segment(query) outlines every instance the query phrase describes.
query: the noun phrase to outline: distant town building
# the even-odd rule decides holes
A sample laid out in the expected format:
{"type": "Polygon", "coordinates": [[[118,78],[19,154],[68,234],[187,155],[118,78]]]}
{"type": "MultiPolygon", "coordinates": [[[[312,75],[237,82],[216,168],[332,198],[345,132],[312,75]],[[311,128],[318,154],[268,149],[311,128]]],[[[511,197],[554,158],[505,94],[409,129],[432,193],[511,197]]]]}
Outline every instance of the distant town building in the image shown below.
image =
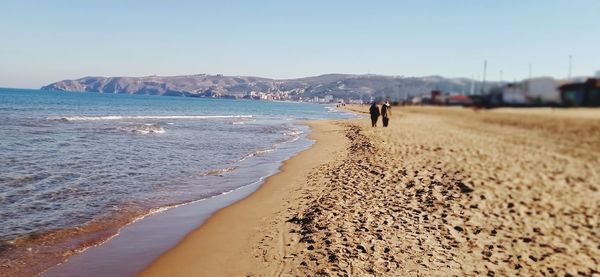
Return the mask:
{"type": "Polygon", "coordinates": [[[557,103],[561,102],[560,93],[558,89],[559,83],[558,81],[552,78],[548,77],[541,77],[537,78],[529,79],[524,81],[524,85],[526,97],[533,101],[537,102],[546,103],[557,103]]]}
{"type": "Polygon", "coordinates": [[[409,102],[412,105],[421,105],[422,103],[422,98],[417,96],[413,97],[412,97],[409,102]]]}
{"type": "Polygon", "coordinates": [[[472,100],[468,96],[460,94],[453,94],[455,95],[450,95],[446,97],[446,104],[449,105],[458,105],[467,106],[472,104],[472,100]]]}
{"type": "Polygon", "coordinates": [[[559,88],[563,104],[569,106],[597,107],[600,107],[600,79],[596,78],[590,78],[583,82],[569,83],[561,85],[559,88]]]}
{"type": "Polygon", "coordinates": [[[349,99],[347,102],[347,103],[352,104],[362,104],[364,103],[362,99],[349,99]]]}
{"type": "Polygon", "coordinates": [[[547,77],[542,77],[538,78],[528,79],[521,82],[507,84],[503,86],[494,88],[490,91],[488,98],[488,104],[494,106],[511,105],[524,106],[550,104],[558,104],[561,100],[560,93],[558,89],[559,83],[557,80],[547,77]]]}
{"type": "Polygon", "coordinates": [[[529,102],[526,96],[526,92],[522,83],[512,83],[500,88],[498,93],[500,94],[498,100],[500,100],[498,104],[509,104],[513,105],[526,104],[529,102]]]}
{"type": "Polygon", "coordinates": [[[430,95],[431,97],[431,104],[440,105],[441,105],[445,104],[446,100],[445,96],[443,95],[442,91],[438,90],[433,90],[430,95]]]}

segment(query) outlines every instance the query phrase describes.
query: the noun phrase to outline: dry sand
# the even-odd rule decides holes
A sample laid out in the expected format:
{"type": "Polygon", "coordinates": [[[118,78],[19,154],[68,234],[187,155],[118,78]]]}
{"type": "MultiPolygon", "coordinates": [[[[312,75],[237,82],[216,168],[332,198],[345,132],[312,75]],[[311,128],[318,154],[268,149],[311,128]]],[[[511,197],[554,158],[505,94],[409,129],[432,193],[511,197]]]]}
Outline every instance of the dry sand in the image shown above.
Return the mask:
{"type": "MultiPolygon", "coordinates": [[[[411,276],[486,275],[490,276],[537,275],[598,275],[600,256],[600,111],[539,110],[529,113],[525,110],[474,111],[460,108],[419,108],[395,108],[389,128],[370,128],[368,120],[313,123],[316,145],[288,161],[280,173],[271,178],[253,195],[219,212],[143,272],[143,276],[411,276]]],[[[362,113],[369,107],[349,107],[362,113]]]]}

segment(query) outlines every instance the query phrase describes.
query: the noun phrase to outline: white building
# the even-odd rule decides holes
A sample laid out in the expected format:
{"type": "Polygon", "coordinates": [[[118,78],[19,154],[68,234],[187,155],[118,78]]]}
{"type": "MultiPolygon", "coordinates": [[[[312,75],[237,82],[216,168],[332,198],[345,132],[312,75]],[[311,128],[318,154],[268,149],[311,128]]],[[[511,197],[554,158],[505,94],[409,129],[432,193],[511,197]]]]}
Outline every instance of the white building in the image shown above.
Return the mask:
{"type": "Polygon", "coordinates": [[[540,77],[525,80],[519,83],[514,84],[510,84],[501,88],[500,90],[501,96],[501,101],[506,104],[522,104],[545,103],[558,103],[561,101],[558,86],[560,85],[559,81],[549,77],[540,77]]]}
{"type": "Polygon", "coordinates": [[[542,102],[560,102],[560,93],[558,89],[559,85],[560,85],[559,81],[549,77],[538,77],[540,78],[535,78],[524,81],[525,94],[528,99],[534,100],[538,100],[542,102]]]}
{"type": "Polygon", "coordinates": [[[363,100],[359,99],[349,99],[348,103],[351,104],[363,104],[363,100]]]}
{"type": "Polygon", "coordinates": [[[528,103],[528,99],[526,98],[524,90],[522,86],[512,85],[514,86],[507,86],[502,89],[502,102],[508,104],[524,104],[528,103]]]}

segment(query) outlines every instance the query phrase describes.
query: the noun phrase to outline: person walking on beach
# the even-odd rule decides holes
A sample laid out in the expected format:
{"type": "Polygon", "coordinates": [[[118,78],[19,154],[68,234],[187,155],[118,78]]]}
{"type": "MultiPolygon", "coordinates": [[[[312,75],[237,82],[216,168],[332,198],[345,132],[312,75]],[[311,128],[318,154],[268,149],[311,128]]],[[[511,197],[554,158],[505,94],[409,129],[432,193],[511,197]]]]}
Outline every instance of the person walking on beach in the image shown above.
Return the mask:
{"type": "Polygon", "coordinates": [[[391,107],[388,100],[387,102],[386,100],[385,104],[382,105],[381,109],[381,113],[383,125],[385,127],[387,127],[389,122],[389,118],[391,115],[391,107]]]}
{"type": "Polygon", "coordinates": [[[380,112],[379,108],[376,103],[377,102],[373,102],[369,110],[371,118],[372,123],[372,127],[376,127],[377,122],[379,115],[380,117],[380,112]]]}

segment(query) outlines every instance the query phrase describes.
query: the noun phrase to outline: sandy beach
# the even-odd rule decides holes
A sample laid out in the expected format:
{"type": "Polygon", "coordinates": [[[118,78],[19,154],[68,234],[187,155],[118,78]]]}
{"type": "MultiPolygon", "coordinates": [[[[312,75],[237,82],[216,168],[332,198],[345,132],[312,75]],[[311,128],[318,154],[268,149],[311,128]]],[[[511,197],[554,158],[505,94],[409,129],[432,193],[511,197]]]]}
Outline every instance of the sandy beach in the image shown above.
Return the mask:
{"type": "MultiPolygon", "coordinates": [[[[218,212],[144,271],[141,276],[444,276],[584,275],[598,275],[600,270],[600,171],[600,110],[523,109],[474,110],[458,108],[395,107],[389,128],[371,128],[368,119],[345,121],[315,121],[310,123],[316,145],[285,162],[280,173],[270,178],[257,192],[218,212]]],[[[348,109],[364,113],[368,106],[355,106],[348,109]]]]}
{"type": "Polygon", "coordinates": [[[314,131],[309,137],[317,141],[314,146],[285,162],[281,168],[281,172],[269,178],[261,188],[246,198],[233,205],[219,211],[210,218],[199,228],[191,233],[170,251],[164,254],[147,269],[140,276],[216,276],[269,275],[283,272],[288,254],[294,236],[289,234],[290,224],[286,222],[291,214],[295,212],[301,202],[307,206],[311,198],[305,198],[305,193],[318,193],[323,186],[307,187],[305,183],[308,177],[318,175],[318,168],[325,170],[324,165],[337,161],[339,156],[346,153],[348,145],[343,139],[344,127],[329,121],[314,121],[310,123],[314,131]]]}

